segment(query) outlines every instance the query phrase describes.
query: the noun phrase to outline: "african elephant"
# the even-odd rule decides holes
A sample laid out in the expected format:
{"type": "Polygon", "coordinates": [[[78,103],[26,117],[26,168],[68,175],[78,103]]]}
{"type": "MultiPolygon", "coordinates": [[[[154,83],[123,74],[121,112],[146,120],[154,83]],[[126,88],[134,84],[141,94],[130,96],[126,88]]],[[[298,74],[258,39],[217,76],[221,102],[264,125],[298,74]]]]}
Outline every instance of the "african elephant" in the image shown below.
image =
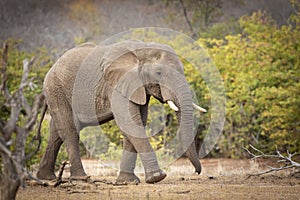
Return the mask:
{"type": "MultiPolygon", "coordinates": [[[[192,95],[184,75],[184,70],[182,64],[172,48],[166,45],[155,43],[147,43],[130,40],[104,46],[87,43],[76,47],[66,52],[52,67],[47,74],[44,83],[43,90],[51,116],[49,141],[38,170],[37,177],[41,179],[56,179],[54,172],[55,161],[60,147],[64,141],[71,165],[70,169],[71,177],[87,177],[82,165],[79,152],[79,131],[86,126],[102,124],[114,118],[124,137],[123,150],[118,181],[141,181],[134,173],[137,152],[140,156],[145,172],[145,179],[148,184],[160,181],[166,177],[166,173],[158,166],[156,155],[146,135],[145,129],[149,99],[152,95],[162,103],[167,103],[176,111],[180,124],[179,132],[183,139],[183,144],[193,136],[193,107],[203,111],[203,109],[192,102],[192,95]]],[[[194,142],[188,144],[186,153],[197,173],[201,173],[201,165],[196,151],[194,142]]]]}

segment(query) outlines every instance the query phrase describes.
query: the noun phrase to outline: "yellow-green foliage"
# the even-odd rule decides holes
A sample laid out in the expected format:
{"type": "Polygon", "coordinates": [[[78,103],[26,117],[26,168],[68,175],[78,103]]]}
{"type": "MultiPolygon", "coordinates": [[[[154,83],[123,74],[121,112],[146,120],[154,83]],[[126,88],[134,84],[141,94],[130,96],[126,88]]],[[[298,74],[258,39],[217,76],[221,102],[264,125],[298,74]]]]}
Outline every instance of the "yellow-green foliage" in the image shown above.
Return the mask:
{"type": "MultiPolygon", "coordinates": [[[[30,67],[29,79],[32,83],[27,87],[25,89],[24,93],[26,98],[33,100],[34,94],[41,92],[42,84],[46,73],[50,67],[52,63],[49,54],[45,49],[41,48],[34,50],[36,51],[30,52],[22,51],[18,49],[18,45],[23,41],[10,39],[5,42],[8,46],[8,55],[7,78],[7,85],[11,93],[14,93],[18,89],[20,84],[23,71],[23,60],[27,59],[29,60],[33,59],[32,65],[28,67],[30,67]]],[[[2,52],[3,50],[1,47],[0,52],[1,58],[2,59],[2,52]]],[[[1,59],[1,64],[3,63],[1,59]]],[[[0,100],[3,101],[3,99],[0,100]]]]}
{"type": "Polygon", "coordinates": [[[227,107],[226,121],[223,138],[220,144],[223,154],[234,157],[242,155],[241,147],[246,146],[250,143],[257,145],[270,151],[274,150],[275,146],[282,150],[299,151],[300,143],[300,43],[300,16],[296,15],[291,17],[292,24],[278,27],[272,19],[264,13],[258,12],[250,16],[246,16],[240,19],[240,25],[242,29],[242,34],[230,35],[226,36],[224,40],[206,39],[201,41],[208,49],[214,61],[221,72],[226,86],[227,107]]]}

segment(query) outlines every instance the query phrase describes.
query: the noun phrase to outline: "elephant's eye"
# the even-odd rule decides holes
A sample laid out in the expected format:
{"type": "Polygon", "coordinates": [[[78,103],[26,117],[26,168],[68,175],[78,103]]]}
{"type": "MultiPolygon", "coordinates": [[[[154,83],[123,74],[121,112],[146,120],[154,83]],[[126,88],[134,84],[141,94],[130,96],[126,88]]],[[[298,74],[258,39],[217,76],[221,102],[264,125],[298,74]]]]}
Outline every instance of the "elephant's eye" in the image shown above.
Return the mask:
{"type": "Polygon", "coordinates": [[[162,72],[160,71],[156,71],[156,75],[158,78],[162,78],[162,72]]]}

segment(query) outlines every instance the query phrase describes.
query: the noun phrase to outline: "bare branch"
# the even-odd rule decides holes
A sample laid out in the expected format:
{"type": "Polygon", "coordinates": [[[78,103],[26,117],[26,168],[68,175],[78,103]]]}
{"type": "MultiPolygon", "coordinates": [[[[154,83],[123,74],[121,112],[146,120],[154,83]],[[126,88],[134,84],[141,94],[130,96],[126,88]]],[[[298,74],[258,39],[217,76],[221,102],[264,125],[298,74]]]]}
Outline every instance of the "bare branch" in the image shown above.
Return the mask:
{"type": "Polygon", "coordinates": [[[262,172],[251,174],[248,175],[248,178],[252,176],[257,176],[265,174],[276,171],[286,170],[287,169],[293,168],[296,166],[289,165],[291,166],[286,166],[277,168],[269,167],[272,169],[268,170],[262,172]]]}
{"type": "Polygon", "coordinates": [[[0,153],[5,154],[9,159],[12,163],[15,168],[16,168],[18,176],[20,177],[20,180],[23,180],[24,176],[25,178],[26,171],[22,165],[18,162],[15,159],[12,154],[12,153],[7,147],[5,143],[5,141],[3,141],[0,137],[0,153]]]}
{"type": "MultiPolygon", "coordinates": [[[[33,61],[33,57],[30,61],[26,59],[23,62],[23,72],[19,86],[19,87],[15,93],[11,94],[7,85],[8,46],[5,44],[2,57],[1,73],[0,75],[2,79],[1,82],[0,89],[4,97],[4,105],[9,111],[10,115],[8,120],[0,119],[0,129],[1,133],[0,138],[0,154],[2,161],[2,168],[0,172],[1,195],[1,199],[15,199],[15,196],[20,185],[24,185],[24,181],[26,177],[31,177],[24,166],[26,158],[32,157],[33,153],[27,156],[25,154],[25,150],[26,140],[36,121],[38,114],[38,110],[42,107],[42,103],[44,100],[44,95],[36,95],[33,106],[30,105],[24,95],[24,88],[30,85],[32,80],[28,80],[29,74],[29,68],[33,61]],[[18,122],[23,108],[26,112],[24,118],[26,122],[24,127],[19,126],[18,122]],[[15,145],[13,150],[10,149],[12,134],[16,133],[15,145]],[[2,192],[4,191],[10,191],[8,192],[2,192]]],[[[41,142],[40,137],[38,146],[34,154],[39,150],[41,142]]]]}
{"type": "MultiPolygon", "coordinates": [[[[35,96],[35,100],[30,117],[27,122],[25,126],[25,129],[29,132],[33,127],[36,121],[37,121],[38,111],[42,106],[43,101],[44,103],[45,98],[46,97],[42,94],[35,96]]],[[[38,142],[36,149],[30,153],[25,156],[23,161],[25,161],[29,159],[33,156],[40,150],[41,142],[41,127],[43,119],[44,116],[47,109],[47,104],[44,104],[43,110],[41,115],[42,117],[38,125],[38,132],[36,136],[34,136],[30,144],[32,145],[36,139],[38,142]]]]}
{"type": "Polygon", "coordinates": [[[245,150],[254,158],[251,159],[255,159],[263,157],[266,158],[275,158],[280,159],[276,162],[278,163],[282,163],[284,165],[280,167],[275,167],[269,166],[270,169],[265,171],[248,175],[248,178],[252,176],[257,176],[265,174],[276,171],[280,171],[293,168],[296,169],[296,168],[300,168],[300,163],[298,163],[292,160],[292,157],[297,154],[291,154],[288,150],[287,152],[287,156],[282,155],[278,149],[276,147],[276,155],[270,155],[266,154],[253,146],[251,144],[249,145],[251,149],[259,153],[258,155],[254,153],[253,153],[248,149],[244,147],[242,148],[245,150]]]}
{"type": "Polygon", "coordinates": [[[21,105],[19,101],[19,99],[13,98],[11,98],[10,101],[10,117],[8,121],[4,127],[3,129],[4,133],[4,137],[7,142],[11,136],[12,133],[15,132],[16,128],[16,125],[19,118],[21,109],[21,105]]]}
{"type": "Polygon", "coordinates": [[[0,133],[4,134],[4,130],[5,122],[4,120],[0,119],[0,133]]]}
{"type": "Polygon", "coordinates": [[[266,155],[264,153],[256,148],[250,144],[249,146],[256,151],[262,154],[262,155],[266,155]]]}
{"type": "Polygon", "coordinates": [[[17,92],[18,97],[19,97],[22,104],[22,105],[26,111],[27,115],[28,114],[31,112],[31,108],[28,103],[26,98],[25,98],[23,93],[23,89],[30,84],[28,81],[29,71],[29,67],[33,62],[33,57],[29,62],[28,59],[24,59],[23,62],[23,74],[21,80],[21,82],[19,88],[17,92]]]}
{"type": "Polygon", "coordinates": [[[70,162],[66,160],[67,161],[65,161],[61,164],[60,169],[58,175],[57,179],[58,177],[58,179],[62,179],[63,172],[66,165],[70,165],[70,162]]]}
{"type": "Polygon", "coordinates": [[[6,146],[5,141],[2,140],[2,138],[0,138],[0,152],[4,153],[8,156],[11,157],[11,152],[6,146]]]}
{"type": "Polygon", "coordinates": [[[47,183],[40,180],[34,177],[29,173],[27,171],[12,155],[12,153],[7,147],[3,140],[0,137],[0,152],[6,155],[10,160],[17,171],[16,172],[20,178],[20,179],[22,183],[25,179],[25,178],[33,180],[38,184],[43,186],[47,186],[48,185],[47,183]]]}
{"type": "Polygon", "coordinates": [[[65,161],[61,164],[58,175],[54,184],[54,188],[55,187],[59,186],[62,182],[62,177],[65,166],[70,164],[69,161],[65,161]]]}
{"type": "Polygon", "coordinates": [[[243,147],[242,148],[248,152],[253,158],[251,159],[256,159],[258,158],[265,157],[278,158],[278,155],[269,155],[264,153],[250,144],[250,146],[249,144],[250,148],[259,153],[258,155],[253,153],[249,150],[247,148],[243,147]]]}
{"type": "Polygon", "coordinates": [[[183,0],[179,0],[181,6],[183,10],[184,17],[189,27],[191,32],[192,32],[192,38],[196,38],[197,36],[197,34],[195,32],[191,22],[188,17],[187,14],[187,9],[184,4],[183,0]]]}
{"type": "Polygon", "coordinates": [[[32,109],[30,109],[29,116],[29,120],[28,118],[27,122],[25,126],[25,129],[28,131],[32,130],[32,129],[34,125],[37,120],[38,112],[38,111],[42,106],[45,98],[46,97],[42,94],[35,96],[35,99],[32,109]]]}
{"type": "Polygon", "coordinates": [[[5,43],[3,48],[2,61],[1,72],[0,70],[2,77],[2,79],[0,89],[3,93],[3,95],[4,95],[6,99],[10,99],[11,97],[9,90],[6,83],[7,79],[7,75],[6,70],[7,72],[8,58],[8,50],[9,48],[7,44],[5,43]]]}
{"type": "MultiPolygon", "coordinates": [[[[6,81],[7,77],[6,72],[6,66],[5,69],[5,74],[2,74],[4,80],[3,84],[7,88],[5,94],[6,93],[8,92],[6,95],[7,99],[8,97],[10,98],[6,100],[9,102],[10,110],[10,117],[8,121],[4,127],[3,126],[4,137],[8,140],[13,132],[16,132],[17,122],[18,122],[22,106],[25,109],[27,114],[30,114],[32,109],[31,108],[28,103],[24,95],[23,90],[27,85],[29,85],[28,81],[29,71],[29,65],[33,64],[34,59],[32,58],[29,62],[27,59],[23,60],[23,73],[19,87],[17,91],[12,95],[10,94],[6,85],[6,81]]],[[[32,125],[26,127],[27,130],[32,127],[32,125]]],[[[7,56],[2,56],[4,57],[8,56],[6,55],[7,56]]],[[[29,123],[32,124],[34,123],[29,123]]]]}
{"type": "Polygon", "coordinates": [[[45,187],[49,185],[48,183],[41,180],[35,177],[33,177],[30,173],[26,174],[29,175],[26,177],[30,180],[33,180],[35,182],[32,182],[38,185],[44,186],[45,187]]]}

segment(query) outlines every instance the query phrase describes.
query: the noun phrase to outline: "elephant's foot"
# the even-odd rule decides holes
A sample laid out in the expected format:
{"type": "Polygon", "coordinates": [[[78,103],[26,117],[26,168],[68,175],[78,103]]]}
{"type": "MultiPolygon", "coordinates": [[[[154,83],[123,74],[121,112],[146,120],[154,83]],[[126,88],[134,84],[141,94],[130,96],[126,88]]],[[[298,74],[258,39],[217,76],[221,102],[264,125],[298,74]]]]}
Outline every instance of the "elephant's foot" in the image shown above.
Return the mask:
{"type": "Polygon", "coordinates": [[[150,183],[151,184],[159,182],[163,180],[167,175],[165,172],[160,169],[150,172],[148,172],[146,173],[146,177],[145,179],[146,183],[150,183]]]}
{"type": "Polygon", "coordinates": [[[117,185],[119,183],[130,183],[139,184],[140,182],[140,180],[134,173],[124,172],[121,171],[118,176],[116,181],[117,185]]]}
{"type": "Polygon", "coordinates": [[[52,180],[56,179],[56,176],[54,172],[42,170],[39,170],[37,173],[37,178],[41,179],[42,180],[52,180]]]}
{"type": "Polygon", "coordinates": [[[84,176],[70,176],[70,180],[77,181],[82,181],[86,182],[90,180],[90,176],[86,176],[88,175],[84,176]]]}
{"type": "Polygon", "coordinates": [[[84,181],[89,179],[91,177],[89,176],[82,170],[77,170],[75,171],[71,169],[71,173],[70,178],[72,180],[80,180],[84,181]]]}

